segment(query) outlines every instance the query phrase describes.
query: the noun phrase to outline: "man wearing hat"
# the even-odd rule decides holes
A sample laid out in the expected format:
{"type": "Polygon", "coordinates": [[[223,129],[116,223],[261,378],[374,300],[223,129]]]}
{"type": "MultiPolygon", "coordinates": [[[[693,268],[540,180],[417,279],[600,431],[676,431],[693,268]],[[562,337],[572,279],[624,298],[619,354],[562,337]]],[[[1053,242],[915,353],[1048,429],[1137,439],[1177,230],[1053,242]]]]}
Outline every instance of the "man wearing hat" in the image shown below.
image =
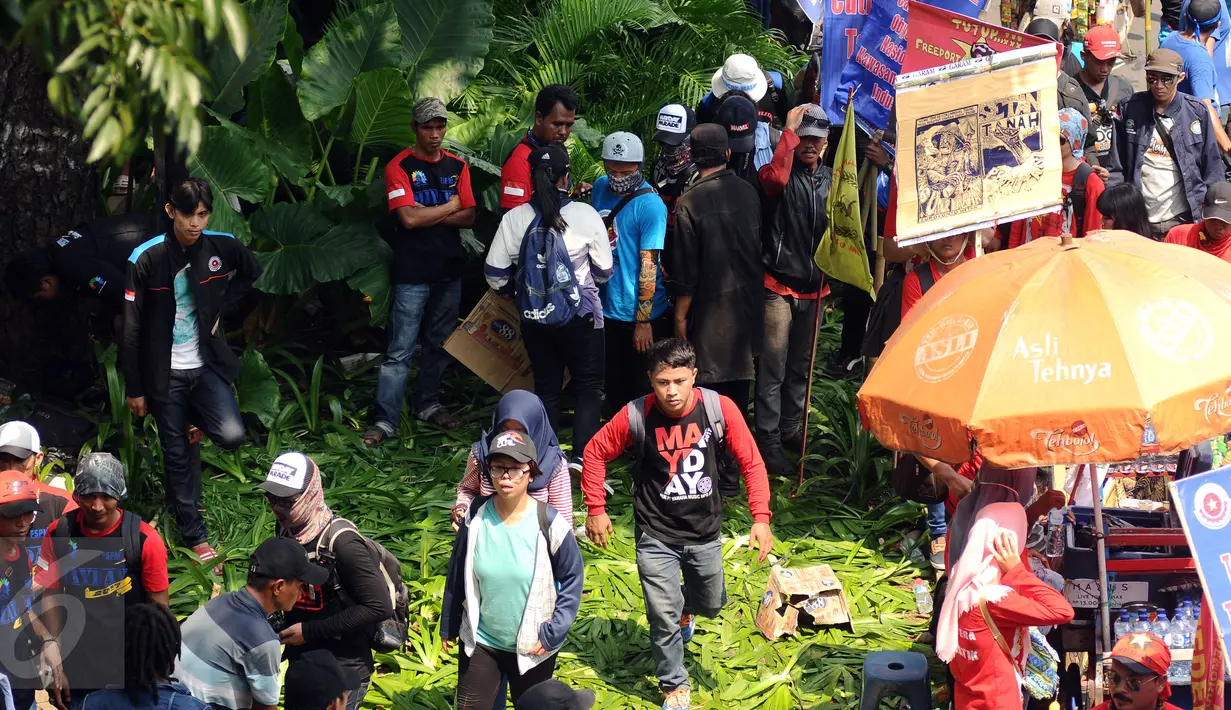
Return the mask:
{"type": "Polygon", "coordinates": [[[1222,182],[1214,184],[1207,192],[1204,201],[1204,220],[1194,224],[1185,224],[1174,227],[1166,234],[1165,242],[1196,248],[1227,261],[1231,261],[1231,183],[1222,182]]]}
{"type": "Polygon", "coordinates": [[[756,382],[756,437],[767,466],[772,474],[786,475],[792,470],[783,453],[782,438],[793,439],[802,424],[818,301],[830,292],[823,275],[812,258],[827,227],[825,208],[831,186],[832,169],[821,164],[829,131],[829,122],[822,107],[806,103],[791,110],[772,162],[758,171],[768,214],[763,240],[765,330],[756,382]]]}
{"type": "Polygon", "coordinates": [[[1062,40],[1060,23],[1046,17],[1038,17],[1028,24],[1025,30],[1026,34],[1047,39],[1060,44],[1063,50],[1063,61],[1057,73],[1057,108],[1075,108],[1089,121],[1091,117],[1086,99],[1078,81],[1074,77],[1080,69],[1080,64],[1073,55],[1067,43],[1062,40]]]}
{"type": "Polygon", "coordinates": [[[790,99],[780,72],[762,70],[754,58],[746,54],[736,53],[727,58],[722,67],[715,72],[711,81],[711,91],[704,96],[699,104],[696,112],[699,122],[723,122],[717,118],[716,112],[727,96],[738,95],[753,101],[756,111],[754,165],[758,169],[770,161],[777,137],[772,128],[774,124],[780,125],[785,118],[790,99]]]}
{"type": "MultiPolygon", "coordinates": [[[[278,707],[281,641],[267,619],[273,614],[290,611],[307,586],[325,584],[330,574],[325,568],[310,561],[305,549],[293,539],[277,537],[263,541],[251,555],[246,584],[242,589],[217,596],[196,610],[183,624],[181,654],[175,668],[175,677],[196,698],[216,708],[264,710],[278,707]]],[[[342,689],[358,687],[358,680],[342,689]]]]}
{"type": "MultiPolygon", "coordinates": [[[[761,228],[762,210],[758,190],[727,167],[731,152],[727,130],[720,124],[701,124],[691,133],[692,153],[699,172],[696,180],[686,189],[677,204],[676,239],[669,271],[671,286],[676,298],[674,316],[676,336],[691,341],[696,350],[697,382],[732,399],[742,413],[747,411],[754,373],[753,360],[760,351],[763,337],[765,272],[762,260],[761,228]]],[[[737,467],[725,466],[720,484],[723,494],[730,496],[740,493],[737,467]]]]}
{"type": "Polygon", "coordinates": [[[698,123],[691,108],[678,104],[669,104],[660,109],[656,121],[655,141],[659,146],[659,155],[651,170],[651,180],[667,209],[667,226],[661,260],[661,264],[670,264],[672,243],[674,234],[674,214],[676,202],[686,186],[692,181],[697,171],[692,159],[689,135],[698,123]]]}
{"type": "Polygon", "coordinates": [[[1184,79],[1183,59],[1175,51],[1159,48],[1149,54],[1145,66],[1147,91],[1137,92],[1120,104],[1110,159],[1109,186],[1128,181],[1140,189],[1145,200],[1152,238],[1162,241],[1171,228],[1203,219],[1203,200],[1208,188],[1224,178],[1221,152],[1214,136],[1214,120],[1209,107],[1194,97],[1178,91],[1178,83],[1184,79]]]}
{"type": "Polygon", "coordinates": [[[127,495],[124,465],[110,453],[94,452],[82,456],[74,476],[74,499],[79,508],[62,516],[48,527],[38,564],[34,570],[34,591],[55,590],[78,600],[84,620],[58,618],[52,613],[49,628],[55,635],[84,621],[81,638],[72,648],[64,648],[63,675],[67,680],[48,690],[52,698],[67,705],[70,697],[83,697],[88,691],[103,688],[124,679],[122,644],[125,608],[145,602],[169,605],[166,546],[156,530],[132,512],[118,507],[127,495]]]}
{"type": "Polygon", "coordinates": [[[344,710],[348,701],[348,689],[355,687],[357,680],[352,670],[340,664],[331,652],[322,649],[305,653],[288,665],[285,680],[285,699],[284,710],[344,710]]]}
{"type": "Polygon", "coordinates": [[[613,274],[602,290],[605,342],[605,390],[608,402],[622,402],[649,391],[642,354],[657,340],[670,335],[671,325],[667,315],[668,301],[659,261],[666,238],[667,208],[642,173],[644,150],[641,140],[632,133],[620,131],[608,135],[603,143],[602,156],[606,174],[594,181],[592,203],[606,225],[613,258],[613,274]]]}
{"type": "Polygon", "coordinates": [[[378,376],[375,416],[363,439],[369,447],[397,434],[412,354],[418,344],[422,348],[412,415],[446,430],[457,428],[462,423],[446,411],[440,401],[441,382],[450,359],[443,345],[456,326],[461,298],[461,276],[467,266],[459,230],[473,225],[476,205],[472,192],[468,165],[462,158],[442,149],[448,117],[443,101],[430,96],[416,101],[412,110],[416,144],[398,154],[384,167],[388,209],[397,218],[388,239],[393,252],[390,264],[391,310],[389,315],[387,351],[378,376]]]}
{"type": "MultiPolygon", "coordinates": [[[[35,689],[31,683],[35,669],[32,662],[37,659],[30,634],[24,631],[21,619],[30,607],[31,568],[24,549],[33,520],[39,508],[38,494],[29,478],[20,472],[10,470],[0,472],[0,580],[0,642],[15,653],[11,658],[16,664],[6,662],[0,672],[0,678],[7,672],[15,707],[24,709],[33,706],[35,689]],[[23,672],[13,665],[26,666],[23,672]]],[[[41,635],[47,634],[40,626],[41,635]]]]}
{"type": "Polygon", "coordinates": [[[37,564],[42,543],[48,526],[62,515],[76,509],[76,504],[65,489],[45,484],[40,481],[39,474],[44,455],[41,449],[40,437],[36,429],[27,422],[14,420],[0,425],[0,471],[8,470],[20,472],[27,477],[37,495],[39,505],[24,544],[31,566],[37,564]]]}
{"type": "Polygon", "coordinates": [[[593,707],[596,701],[596,696],[593,690],[587,689],[574,689],[560,681],[552,679],[539,683],[526,692],[515,705],[515,710],[588,710],[593,707]]]}
{"type": "Polygon", "coordinates": [[[1092,710],[1180,710],[1177,706],[1165,701],[1172,694],[1168,678],[1168,670],[1171,664],[1171,654],[1165,642],[1156,635],[1146,632],[1136,632],[1120,638],[1113,647],[1111,655],[1112,662],[1111,671],[1107,678],[1107,686],[1111,694],[1111,699],[1097,706],[1092,710]]]}
{"type": "Polygon", "coordinates": [[[1132,95],[1133,91],[1130,83],[1125,78],[1111,74],[1121,53],[1120,36],[1110,24],[1100,24],[1090,29],[1085,36],[1082,57],[1085,64],[1076,75],[1077,82],[1087,99],[1091,122],[1085,152],[1086,159],[1092,166],[1101,167],[1099,174],[1102,179],[1106,180],[1108,156],[1114,131],[1114,113],[1120,102],[1132,95]]]}
{"type": "Polygon", "coordinates": [[[1220,27],[1223,10],[1222,0],[1190,0],[1185,4],[1181,30],[1170,35],[1162,42],[1161,47],[1175,51],[1183,60],[1184,77],[1179,83],[1179,91],[1192,95],[1207,105],[1214,116],[1213,125],[1218,146],[1225,152],[1231,150],[1231,139],[1227,135],[1219,116],[1220,100],[1218,89],[1218,75],[1213,57],[1209,48],[1215,41],[1215,35],[1220,27]]]}
{"type": "Polygon", "coordinates": [[[758,123],[756,105],[744,96],[732,95],[727,97],[721,102],[715,115],[715,123],[723,127],[727,134],[730,157],[727,165],[736,175],[746,180],[755,187],[757,183],[757,167],[754,159],[758,123]]]}

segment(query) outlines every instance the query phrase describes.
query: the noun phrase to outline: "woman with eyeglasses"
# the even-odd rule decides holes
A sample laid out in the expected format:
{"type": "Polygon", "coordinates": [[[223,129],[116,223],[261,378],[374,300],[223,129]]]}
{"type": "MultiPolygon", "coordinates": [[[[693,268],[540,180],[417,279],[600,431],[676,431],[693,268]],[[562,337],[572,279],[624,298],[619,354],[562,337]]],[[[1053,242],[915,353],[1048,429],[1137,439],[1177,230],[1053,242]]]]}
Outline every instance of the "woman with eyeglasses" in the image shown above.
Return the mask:
{"type": "Polygon", "coordinates": [[[457,710],[487,710],[492,707],[503,677],[507,679],[514,704],[529,687],[553,677],[556,655],[577,615],[583,586],[583,563],[572,527],[555,509],[529,496],[529,487],[541,474],[535,440],[528,434],[510,428],[491,439],[486,460],[495,495],[474,499],[457,530],[446,581],[440,630],[443,648],[448,652],[454,640],[461,638],[456,703],[457,710]]]}
{"type": "Polygon", "coordinates": [[[528,435],[535,445],[537,454],[536,466],[544,474],[537,477],[529,484],[528,493],[533,498],[549,505],[562,515],[571,528],[574,518],[571,482],[567,459],[562,451],[556,434],[550,423],[546,409],[537,395],[524,390],[512,390],[503,396],[492,413],[492,430],[483,432],[479,440],[474,444],[468,457],[465,473],[457,488],[457,498],[451,512],[452,529],[456,532],[475,498],[494,495],[495,491],[487,461],[492,440],[504,431],[517,431],[528,435]]]}

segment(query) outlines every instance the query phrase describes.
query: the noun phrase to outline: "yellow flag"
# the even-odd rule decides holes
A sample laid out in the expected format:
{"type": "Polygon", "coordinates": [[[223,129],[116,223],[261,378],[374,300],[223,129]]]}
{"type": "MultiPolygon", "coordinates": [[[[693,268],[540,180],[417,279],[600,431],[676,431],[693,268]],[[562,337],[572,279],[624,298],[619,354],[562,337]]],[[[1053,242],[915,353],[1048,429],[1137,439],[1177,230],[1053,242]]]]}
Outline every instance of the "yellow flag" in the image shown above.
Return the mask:
{"type": "Polygon", "coordinates": [[[848,102],[845,123],[834,164],[831,187],[826,208],[828,227],[820,242],[814,257],[816,264],[828,277],[850,284],[868,292],[875,298],[875,292],[864,242],[862,217],[859,202],[859,190],[855,140],[857,130],[852,107],[853,102],[848,102]]]}

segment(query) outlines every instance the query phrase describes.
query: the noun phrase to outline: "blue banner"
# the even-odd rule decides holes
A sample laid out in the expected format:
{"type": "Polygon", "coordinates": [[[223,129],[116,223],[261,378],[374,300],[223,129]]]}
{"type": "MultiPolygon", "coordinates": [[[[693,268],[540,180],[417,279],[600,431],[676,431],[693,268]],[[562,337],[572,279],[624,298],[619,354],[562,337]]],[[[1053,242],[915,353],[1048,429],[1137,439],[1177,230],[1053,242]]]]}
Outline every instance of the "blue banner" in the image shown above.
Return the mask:
{"type": "Polygon", "coordinates": [[[822,0],[824,4],[821,80],[821,105],[826,111],[832,125],[841,125],[844,121],[845,94],[840,101],[836,100],[837,88],[842,81],[843,73],[855,51],[861,29],[872,7],[872,0],[822,0]]]}
{"type": "MultiPolygon", "coordinates": [[[[907,46],[909,0],[876,0],[857,34],[858,40],[850,50],[847,61],[839,74],[836,92],[832,93],[833,107],[826,106],[832,123],[845,104],[848,93],[853,89],[855,118],[862,129],[869,134],[883,130],[887,127],[895,95],[894,82],[901,69],[907,46]]],[[[934,0],[926,4],[976,19],[987,0],[934,0]]],[[[826,32],[824,49],[828,49],[830,35],[826,32]]],[[[836,4],[845,0],[831,0],[836,4]]]]}
{"type": "Polygon", "coordinates": [[[1199,570],[1201,580],[1212,609],[1217,631],[1226,650],[1231,630],[1231,494],[1231,466],[1179,480],[1172,484],[1172,494],[1199,570]]]}

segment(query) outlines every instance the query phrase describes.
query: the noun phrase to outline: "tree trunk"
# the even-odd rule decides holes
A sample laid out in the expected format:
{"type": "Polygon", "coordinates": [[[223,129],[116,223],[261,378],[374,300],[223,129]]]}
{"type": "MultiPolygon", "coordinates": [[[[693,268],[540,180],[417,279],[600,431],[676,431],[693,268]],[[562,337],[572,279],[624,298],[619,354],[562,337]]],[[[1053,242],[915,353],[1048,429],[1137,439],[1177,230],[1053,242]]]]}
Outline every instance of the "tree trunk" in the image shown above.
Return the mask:
{"type": "MultiPolygon", "coordinates": [[[[45,246],[75,225],[94,216],[98,197],[95,172],[85,163],[86,147],[80,139],[78,127],[52,110],[46,95],[47,74],[22,47],[10,52],[0,49],[0,197],[0,266],[22,250],[45,246]]],[[[23,389],[36,389],[46,364],[60,358],[90,358],[86,327],[71,299],[31,306],[6,296],[0,299],[0,375],[18,381],[23,389]]]]}

